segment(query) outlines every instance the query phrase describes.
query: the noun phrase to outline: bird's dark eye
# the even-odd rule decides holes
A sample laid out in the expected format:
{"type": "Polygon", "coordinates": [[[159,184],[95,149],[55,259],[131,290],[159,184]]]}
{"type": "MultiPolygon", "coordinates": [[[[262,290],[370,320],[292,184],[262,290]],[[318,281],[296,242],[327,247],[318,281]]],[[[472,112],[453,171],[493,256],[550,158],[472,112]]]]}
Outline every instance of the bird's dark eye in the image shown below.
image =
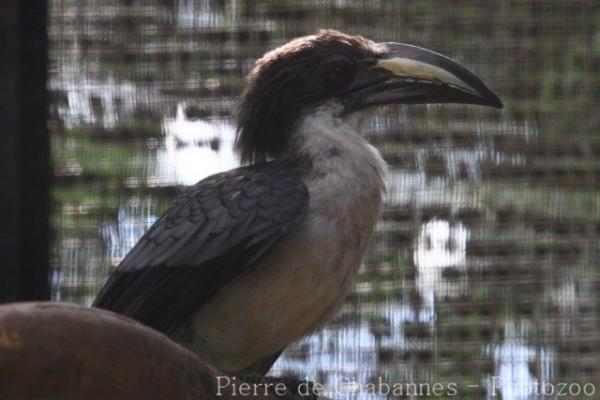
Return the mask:
{"type": "Polygon", "coordinates": [[[335,61],[326,63],[321,70],[321,81],[322,85],[329,89],[341,89],[349,85],[354,81],[355,71],[354,67],[350,62],[343,60],[337,60],[335,61]]]}

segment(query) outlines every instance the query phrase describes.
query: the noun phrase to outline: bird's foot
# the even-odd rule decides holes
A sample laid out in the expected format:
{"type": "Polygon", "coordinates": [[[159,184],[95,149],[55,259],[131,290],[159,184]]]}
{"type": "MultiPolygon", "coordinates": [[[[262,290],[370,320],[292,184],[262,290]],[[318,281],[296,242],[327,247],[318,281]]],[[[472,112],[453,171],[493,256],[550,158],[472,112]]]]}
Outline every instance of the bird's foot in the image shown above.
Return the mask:
{"type": "Polygon", "coordinates": [[[238,377],[241,380],[253,385],[259,385],[267,391],[270,396],[274,396],[280,399],[287,400],[318,400],[319,396],[318,391],[315,387],[314,383],[291,376],[274,377],[257,374],[246,374],[238,377]]]}

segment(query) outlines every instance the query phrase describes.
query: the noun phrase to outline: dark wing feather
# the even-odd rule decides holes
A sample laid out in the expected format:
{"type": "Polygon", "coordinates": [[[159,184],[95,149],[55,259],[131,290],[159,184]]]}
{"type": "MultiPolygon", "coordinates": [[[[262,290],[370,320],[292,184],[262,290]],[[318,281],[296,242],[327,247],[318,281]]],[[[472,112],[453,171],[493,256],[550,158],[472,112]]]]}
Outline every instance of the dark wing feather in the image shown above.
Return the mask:
{"type": "Polygon", "coordinates": [[[297,223],[305,216],[308,205],[308,190],[299,178],[273,163],[263,163],[214,175],[199,182],[177,199],[171,208],[164,213],[131,250],[111,276],[96,298],[94,306],[127,315],[167,334],[175,329],[214,294],[224,283],[252,266],[297,223]]]}

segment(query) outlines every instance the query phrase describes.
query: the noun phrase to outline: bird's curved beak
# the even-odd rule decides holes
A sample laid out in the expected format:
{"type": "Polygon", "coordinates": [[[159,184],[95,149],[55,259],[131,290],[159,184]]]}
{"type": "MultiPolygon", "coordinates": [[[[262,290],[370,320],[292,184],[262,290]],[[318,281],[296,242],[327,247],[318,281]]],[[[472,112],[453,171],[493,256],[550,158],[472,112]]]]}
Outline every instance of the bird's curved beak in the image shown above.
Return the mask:
{"type": "Polygon", "coordinates": [[[352,91],[346,104],[345,111],[350,112],[374,105],[395,104],[456,103],[471,104],[502,108],[502,102],[476,75],[457,62],[441,54],[415,46],[397,43],[381,43],[382,56],[360,71],[352,91]]]}

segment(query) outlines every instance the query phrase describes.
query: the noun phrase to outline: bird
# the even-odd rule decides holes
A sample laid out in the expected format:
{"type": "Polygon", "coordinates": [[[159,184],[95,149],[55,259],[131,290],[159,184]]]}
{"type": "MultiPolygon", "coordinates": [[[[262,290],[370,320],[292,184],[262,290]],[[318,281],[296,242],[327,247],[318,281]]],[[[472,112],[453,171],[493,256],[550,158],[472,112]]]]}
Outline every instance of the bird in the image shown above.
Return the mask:
{"type": "Polygon", "coordinates": [[[351,289],[381,211],[387,165],[376,148],[364,136],[364,115],[378,106],[399,104],[458,103],[503,108],[501,100],[473,73],[454,60],[430,50],[402,43],[373,41],[359,35],[352,35],[329,29],[295,39],[264,54],[250,70],[236,113],[237,128],[234,146],[240,157],[241,167],[207,177],[186,190],[148,230],[113,271],[92,305],[123,314],[162,332],[220,370],[231,375],[266,374],[286,347],[304,336],[319,330],[336,314],[351,289]]]}

